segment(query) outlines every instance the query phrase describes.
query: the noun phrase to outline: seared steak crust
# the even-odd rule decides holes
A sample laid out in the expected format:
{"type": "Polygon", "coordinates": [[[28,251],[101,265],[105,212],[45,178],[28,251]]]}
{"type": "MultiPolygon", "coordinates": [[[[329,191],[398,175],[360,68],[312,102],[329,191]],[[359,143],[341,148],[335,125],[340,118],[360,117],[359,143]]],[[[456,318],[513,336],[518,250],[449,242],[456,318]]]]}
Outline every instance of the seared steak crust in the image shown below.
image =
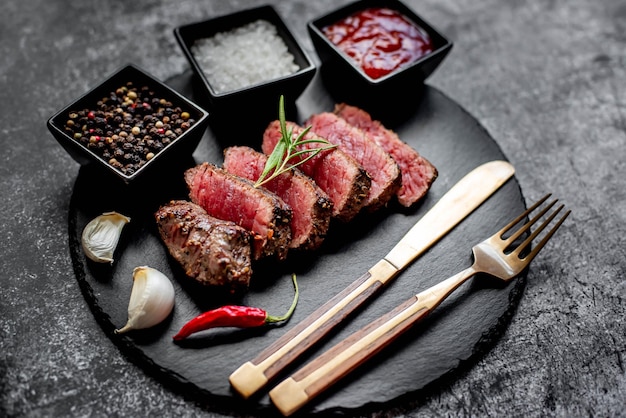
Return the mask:
{"type": "MultiPolygon", "coordinates": [[[[295,249],[313,250],[319,247],[325,238],[330,221],[332,209],[332,203],[327,195],[315,183],[315,182],[296,168],[282,174],[264,185],[267,189],[281,197],[292,209],[291,232],[291,238],[290,248],[295,249]]],[[[234,146],[225,149],[223,168],[233,174],[255,181],[259,178],[264,169],[267,160],[267,156],[249,147],[243,146],[234,146]]]]}
{"type": "Polygon", "coordinates": [[[370,138],[364,131],[351,125],[345,120],[333,113],[325,112],[312,115],[305,124],[312,126],[312,131],[332,143],[337,145],[362,165],[372,179],[371,187],[365,203],[368,210],[374,211],[386,205],[401,186],[401,178],[399,166],[384,149],[370,138]]]}
{"type": "Polygon", "coordinates": [[[221,220],[210,216],[200,207],[192,202],[184,201],[172,201],[162,206],[154,213],[160,235],[172,257],[180,263],[188,276],[205,285],[224,287],[232,291],[242,291],[247,289],[252,275],[251,262],[251,238],[248,231],[232,222],[221,220]]]}
{"type": "MultiPolygon", "coordinates": [[[[317,185],[328,195],[333,204],[332,216],[344,222],[350,221],[362,208],[371,185],[371,180],[361,165],[350,156],[338,148],[321,152],[298,167],[302,172],[314,180],[317,185]]],[[[262,147],[263,152],[267,155],[271,153],[281,137],[280,125],[277,120],[270,123],[264,133],[262,147]]],[[[292,135],[297,136],[303,131],[302,127],[292,122],[287,122],[287,128],[292,130],[292,135]]],[[[303,144],[299,149],[315,148],[320,144],[303,144]]],[[[309,130],[304,139],[312,139],[317,136],[309,130]]]]}
{"type": "Polygon", "coordinates": [[[438,172],[434,165],[421,155],[412,147],[400,139],[396,133],[388,129],[379,121],[372,120],[370,114],[359,108],[342,103],[335,107],[334,113],[352,125],[363,130],[378,144],[390,154],[400,167],[402,179],[401,186],[397,193],[398,202],[405,207],[409,207],[424,197],[437,177],[438,172]]]}
{"type": "Polygon", "coordinates": [[[276,195],[263,188],[255,188],[251,181],[232,174],[221,168],[206,162],[185,171],[185,180],[190,191],[190,199],[204,209],[208,214],[217,218],[234,222],[253,233],[253,258],[257,259],[267,256],[274,255],[280,260],[286,258],[291,237],[290,222],[292,215],[290,207],[276,195]]]}

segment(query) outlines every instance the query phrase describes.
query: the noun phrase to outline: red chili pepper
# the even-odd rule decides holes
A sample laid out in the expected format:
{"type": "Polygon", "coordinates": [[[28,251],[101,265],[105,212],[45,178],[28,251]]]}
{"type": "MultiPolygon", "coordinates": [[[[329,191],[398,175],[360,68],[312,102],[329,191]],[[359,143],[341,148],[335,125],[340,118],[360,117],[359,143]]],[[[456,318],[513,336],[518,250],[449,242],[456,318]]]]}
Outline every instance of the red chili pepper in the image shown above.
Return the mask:
{"type": "Polygon", "coordinates": [[[258,327],[267,324],[281,322],[289,320],[295,310],[297,304],[299,293],[295,273],[292,277],[295,290],[295,295],[291,306],[285,315],[281,316],[274,316],[270,315],[263,309],[252,307],[233,305],[229,305],[205,312],[199,315],[185,324],[173,338],[176,341],[184,339],[194,333],[204,330],[217,327],[230,327],[245,328],[258,327]]]}

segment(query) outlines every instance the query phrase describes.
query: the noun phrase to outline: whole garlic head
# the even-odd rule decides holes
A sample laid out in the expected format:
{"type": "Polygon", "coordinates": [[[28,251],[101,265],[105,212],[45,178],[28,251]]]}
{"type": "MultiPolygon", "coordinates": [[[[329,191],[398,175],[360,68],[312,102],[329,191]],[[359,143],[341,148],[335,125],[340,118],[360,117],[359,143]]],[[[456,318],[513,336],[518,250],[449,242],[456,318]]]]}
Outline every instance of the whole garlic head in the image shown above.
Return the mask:
{"type": "Polygon", "coordinates": [[[161,272],[153,268],[144,266],[134,268],[133,275],[133,284],[128,309],[128,320],[125,326],[115,331],[115,333],[124,333],[131,330],[142,329],[148,328],[156,325],[163,321],[173,311],[175,296],[175,290],[170,280],[161,272]]]}
{"type": "Polygon", "coordinates": [[[108,262],[113,264],[113,254],[118,243],[123,227],[130,222],[130,218],[116,212],[106,212],[90,221],[85,227],[82,234],[81,241],[83,249],[87,257],[95,262],[104,263],[108,262]]]}

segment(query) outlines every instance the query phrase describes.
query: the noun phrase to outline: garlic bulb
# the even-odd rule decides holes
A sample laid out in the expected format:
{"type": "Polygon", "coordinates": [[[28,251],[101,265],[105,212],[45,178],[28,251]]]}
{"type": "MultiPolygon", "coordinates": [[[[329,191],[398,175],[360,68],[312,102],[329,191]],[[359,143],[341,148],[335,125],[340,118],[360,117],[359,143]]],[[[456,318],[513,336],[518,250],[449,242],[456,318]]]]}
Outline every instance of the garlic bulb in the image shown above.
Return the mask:
{"type": "Polygon", "coordinates": [[[113,263],[113,254],[118,243],[123,228],[131,219],[116,212],[106,212],[90,221],[83,230],[81,242],[85,253],[87,257],[96,262],[104,263],[107,262],[113,263]]]}
{"type": "Polygon", "coordinates": [[[158,324],[164,320],[173,310],[175,294],[174,288],[170,280],[161,272],[153,268],[144,266],[134,268],[133,275],[133,283],[128,310],[128,320],[125,326],[115,331],[115,333],[123,333],[131,330],[148,328],[158,324]]]}

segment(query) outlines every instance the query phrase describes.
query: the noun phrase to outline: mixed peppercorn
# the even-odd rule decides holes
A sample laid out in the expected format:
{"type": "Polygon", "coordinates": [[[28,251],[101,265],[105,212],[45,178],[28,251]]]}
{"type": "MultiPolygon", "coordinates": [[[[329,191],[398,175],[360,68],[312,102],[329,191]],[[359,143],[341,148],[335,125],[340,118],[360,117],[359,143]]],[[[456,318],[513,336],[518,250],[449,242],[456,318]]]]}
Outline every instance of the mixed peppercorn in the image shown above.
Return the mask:
{"type": "Polygon", "coordinates": [[[183,110],[166,99],[158,97],[154,91],[145,86],[138,88],[130,82],[98,101],[94,109],[84,109],[77,111],[71,111],[65,124],[65,130],[72,137],[126,175],[133,174],[195,123],[189,112],[183,110]]]}

